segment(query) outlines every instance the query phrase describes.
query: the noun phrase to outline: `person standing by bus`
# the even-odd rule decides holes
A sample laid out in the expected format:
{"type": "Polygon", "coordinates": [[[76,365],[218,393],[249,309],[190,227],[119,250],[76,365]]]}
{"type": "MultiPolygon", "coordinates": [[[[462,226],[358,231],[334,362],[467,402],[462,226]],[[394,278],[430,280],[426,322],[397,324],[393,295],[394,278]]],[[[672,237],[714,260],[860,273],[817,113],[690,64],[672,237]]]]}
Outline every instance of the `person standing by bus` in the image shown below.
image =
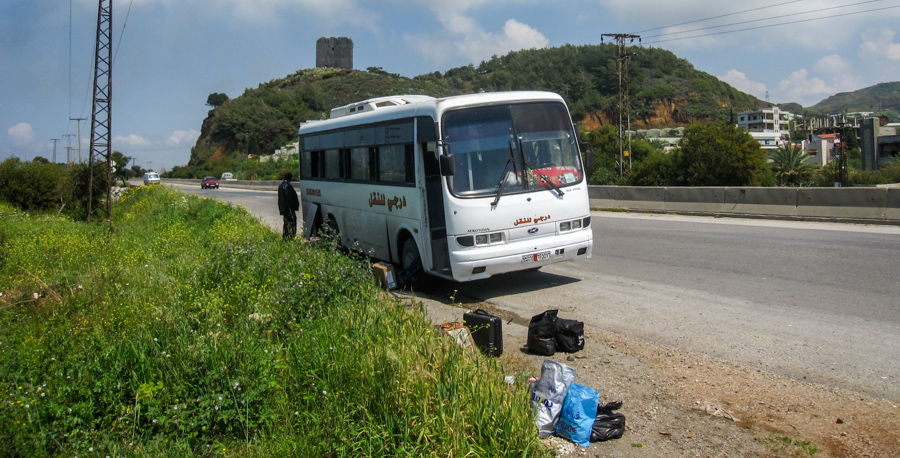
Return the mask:
{"type": "Polygon", "coordinates": [[[297,229],[297,218],[296,213],[299,209],[299,200],[296,192],[291,183],[292,175],[290,172],[285,172],[283,181],[278,188],[278,206],[280,214],[283,216],[283,240],[292,240],[295,238],[297,229]]]}

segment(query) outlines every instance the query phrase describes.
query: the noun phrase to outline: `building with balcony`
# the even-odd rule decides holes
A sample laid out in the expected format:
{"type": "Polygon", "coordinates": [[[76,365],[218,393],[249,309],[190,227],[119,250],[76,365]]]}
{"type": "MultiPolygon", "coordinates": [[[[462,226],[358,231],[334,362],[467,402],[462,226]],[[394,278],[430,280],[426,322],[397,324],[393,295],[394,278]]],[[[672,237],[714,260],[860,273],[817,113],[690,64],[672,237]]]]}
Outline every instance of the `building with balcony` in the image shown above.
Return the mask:
{"type": "Polygon", "coordinates": [[[789,112],[783,111],[777,107],[770,107],[748,112],[739,113],[737,125],[749,133],[758,141],[763,149],[775,149],[788,143],[790,135],[790,122],[794,116],[789,112]]]}

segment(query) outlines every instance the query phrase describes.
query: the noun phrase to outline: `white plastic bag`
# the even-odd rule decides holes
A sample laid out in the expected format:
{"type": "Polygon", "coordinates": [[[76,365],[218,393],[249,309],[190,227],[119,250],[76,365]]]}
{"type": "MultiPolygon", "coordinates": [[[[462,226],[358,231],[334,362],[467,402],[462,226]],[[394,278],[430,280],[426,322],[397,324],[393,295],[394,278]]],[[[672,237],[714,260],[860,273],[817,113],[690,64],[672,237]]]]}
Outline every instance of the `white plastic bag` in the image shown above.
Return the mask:
{"type": "Polygon", "coordinates": [[[540,439],[547,438],[555,433],[557,424],[569,386],[575,380],[575,369],[552,360],[544,360],[542,367],[541,378],[532,384],[531,400],[535,418],[535,422],[538,427],[540,439]]]}

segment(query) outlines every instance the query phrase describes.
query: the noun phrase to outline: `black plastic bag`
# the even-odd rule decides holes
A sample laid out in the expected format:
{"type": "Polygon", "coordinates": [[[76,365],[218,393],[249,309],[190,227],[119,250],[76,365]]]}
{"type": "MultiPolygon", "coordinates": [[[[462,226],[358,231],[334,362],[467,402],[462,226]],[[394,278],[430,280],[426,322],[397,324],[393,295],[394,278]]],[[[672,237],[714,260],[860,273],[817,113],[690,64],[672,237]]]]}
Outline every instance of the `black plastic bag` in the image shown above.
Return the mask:
{"type": "Polygon", "coordinates": [[[615,401],[606,404],[598,408],[598,412],[593,425],[590,438],[590,442],[599,442],[619,438],[623,435],[625,428],[625,416],[620,413],[614,413],[615,410],[619,410],[622,405],[622,401],[615,401]]]}
{"type": "Polygon", "coordinates": [[[543,355],[552,356],[556,350],[556,323],[558,310],[548,310],[532,317],[529,325],[527,337],[527,346],[530,351],[543,355]]]}
{"type": "Polygon", "coordinates": [[[556,322],[555,330],[556,344],[557,350],[569,353],[577,352],[583,349],[585,344],[584,333],[584,323],[580,321],[559,318],[556,322]]]}

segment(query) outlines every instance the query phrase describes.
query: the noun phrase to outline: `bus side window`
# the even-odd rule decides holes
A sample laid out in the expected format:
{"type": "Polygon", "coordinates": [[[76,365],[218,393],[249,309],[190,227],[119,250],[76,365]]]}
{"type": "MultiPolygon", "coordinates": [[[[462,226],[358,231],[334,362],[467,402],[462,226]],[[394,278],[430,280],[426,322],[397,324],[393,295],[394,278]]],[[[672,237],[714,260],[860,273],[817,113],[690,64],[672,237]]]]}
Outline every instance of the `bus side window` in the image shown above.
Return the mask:
{"type": "Polygon", "coordinates": [[[369,181],[373,182],[377,182],[379,174],[378,169],[378,163],[379,147],[369,147],[369,181]]]}
{"type": "Polygon", "coordinates": [[[405,182],[408,184],[415,184],[415,171],[414,144],[406,144],[404,154],[405,182]]]}
{"type": "Polygon", "coordinates": [[[310,165],[311,155],[309,151],[300,151],[300,172],[301,178],[307,178],[311,177],[311,172],[310,165]]]}
{"type": "Polygon", "coordinates": [[[379,181],[395,183],[403,183],[407,181],[406,161],[407,159],[407,145],[389,145],[379,147],[378,163],[379,169],[379,181]]]}
{"type": "Polygon", "coordinates": [[[361,181],[371,181],[370,170],[369,148],[365,147],[357,147],[350,150],[350,179],[361,181]]]}
{"type": "Polygon", "coordinates": [[[335,149],[329,149],[324,152],[325,160],[325,172],[324,177],[328,179],[337,179],[341,178],[340,161],[340,157],[339,150],[335,149]]]}
{"type": "Polygon", "coordinates": [[[340,178],[343,180],[347,180],[351,179],[351,151],[348,149],[340,149],[340,178]]]}
{"type": "Polygon", "coordinates": [[[428,142],[420,144],[423,152],[423,163],[426,177],[440,176],[440,162],[437,155],[435,142],[428,142]]]}
{"type": "Polygon", "coordinates": [[[322,151],[312,151],[308,153],[310,155],[309,162],[309,178],[322,178],[322,172],[324,159],[322,151]]]}

